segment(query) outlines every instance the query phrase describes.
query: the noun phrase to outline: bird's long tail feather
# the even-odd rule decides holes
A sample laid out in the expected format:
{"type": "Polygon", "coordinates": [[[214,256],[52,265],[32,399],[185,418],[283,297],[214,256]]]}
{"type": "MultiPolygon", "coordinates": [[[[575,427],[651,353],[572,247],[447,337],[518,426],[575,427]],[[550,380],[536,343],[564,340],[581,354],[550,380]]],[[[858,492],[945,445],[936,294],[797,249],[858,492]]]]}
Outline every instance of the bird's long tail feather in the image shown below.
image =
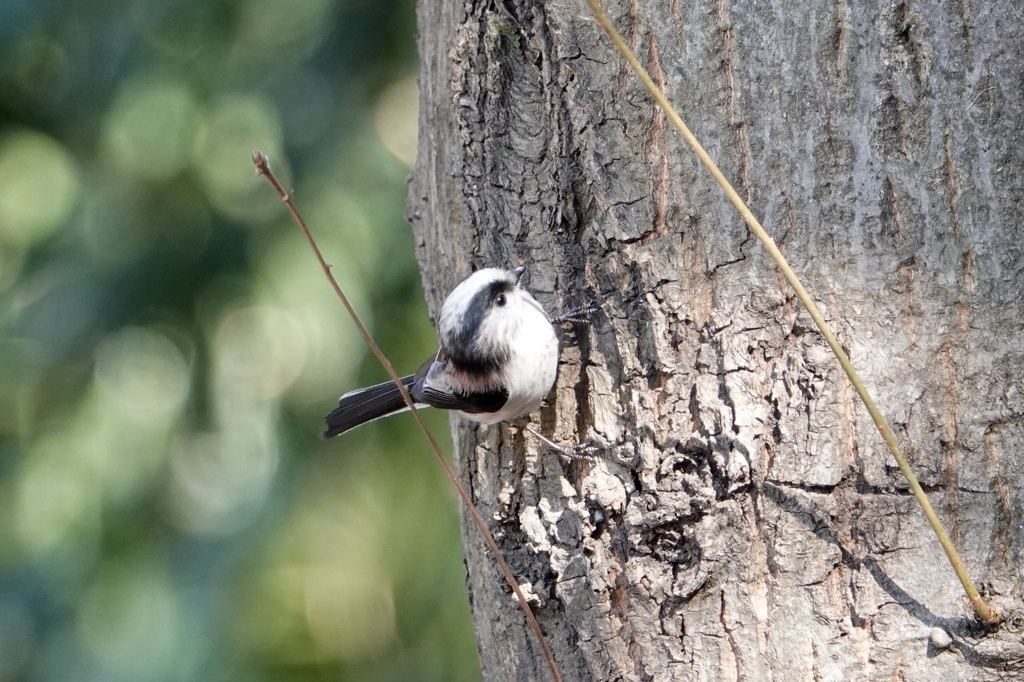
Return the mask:
{"type": "MultiPolygon", "coordinates": [[[[389,381],[384,383],[348,393],[340,397],[338,407],[328,414],[325,419],[326,427],[322,438],[333,437],[373,420],[406,410],[407,406],[400,392],[393,382],[389,381]]],[[[415,377],[411,375],[402,378],[402,382],[410,391],[415,381],[415,377]]]]}

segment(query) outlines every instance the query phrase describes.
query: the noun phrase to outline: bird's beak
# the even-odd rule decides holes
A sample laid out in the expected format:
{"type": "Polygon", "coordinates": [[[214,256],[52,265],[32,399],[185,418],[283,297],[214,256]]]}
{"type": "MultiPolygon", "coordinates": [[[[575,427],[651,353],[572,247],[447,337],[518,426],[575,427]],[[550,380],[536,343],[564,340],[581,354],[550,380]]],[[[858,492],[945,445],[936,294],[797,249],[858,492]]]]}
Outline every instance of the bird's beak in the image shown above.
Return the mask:
{"type": "Polygon", "coordinates": [[[518,286],[521,279],[526,269],[524,265],[511,271],[511,274],[515,285],[518,286]]]}

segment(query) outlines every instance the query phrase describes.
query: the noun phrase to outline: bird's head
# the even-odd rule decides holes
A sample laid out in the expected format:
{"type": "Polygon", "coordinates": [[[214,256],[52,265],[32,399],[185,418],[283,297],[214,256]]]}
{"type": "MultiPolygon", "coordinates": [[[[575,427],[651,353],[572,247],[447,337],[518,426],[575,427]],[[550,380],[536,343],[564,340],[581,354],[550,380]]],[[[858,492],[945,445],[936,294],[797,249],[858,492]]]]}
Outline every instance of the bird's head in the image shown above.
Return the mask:
{"type": "Polygon", "coordinates": [[[508,360],[517,344],[522,342],[524,334],[529,334],[533,325],[550,323],[542,307],[519,283],[526,269],[521,267],[513,270],[490,268],[479,270],[460,283],[449,295],[443,305],[438,326],[439,337],[445,354],[460,369],[477,372],[492,372],[501,368],[508,360]]]}

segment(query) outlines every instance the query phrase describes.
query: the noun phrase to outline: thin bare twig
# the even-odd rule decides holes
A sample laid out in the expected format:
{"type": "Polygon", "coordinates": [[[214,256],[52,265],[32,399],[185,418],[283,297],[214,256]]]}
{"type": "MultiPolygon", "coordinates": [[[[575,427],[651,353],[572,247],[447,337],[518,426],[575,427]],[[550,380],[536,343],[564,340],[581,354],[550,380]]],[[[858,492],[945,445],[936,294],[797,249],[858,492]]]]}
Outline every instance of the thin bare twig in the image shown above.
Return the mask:
{"type": "Polygon", "coordinates": [[[267,156],[258,150],[252,154],[252,161],[258,173],[266,178],[279,195],[310,245],[322,269],[364,340],[399,390],[420,429],[427,439],[435,455],[458,494],[516,596],[527,620],[539,643],[554,681],[561,682],[561,677],[547,641],[514,575],[502,555],[482,516],[451,465],[444,456],[439,445],[427,427],[412,398],[394,367],[374,340],[337,281],[292,199],[291,192],[286,192],[271,170],[267,156]]]}

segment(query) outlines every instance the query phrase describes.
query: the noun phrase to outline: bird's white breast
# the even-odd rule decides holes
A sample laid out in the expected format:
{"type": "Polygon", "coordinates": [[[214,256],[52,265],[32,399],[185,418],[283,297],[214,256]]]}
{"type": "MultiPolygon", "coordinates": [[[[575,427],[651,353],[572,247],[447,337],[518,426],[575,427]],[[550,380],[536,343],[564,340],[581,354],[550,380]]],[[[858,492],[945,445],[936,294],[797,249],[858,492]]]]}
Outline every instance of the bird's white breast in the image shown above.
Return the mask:
{"type": "Polygon", "coordinates": [[[536,301],[526,291],[519,291],[524,298],[523,314],[495,319],[502,327],[496,330],[500,338],[507,339],[512,352],[502,372],[502,382],[508,392],[508,400],[501,410],[495,413],[466,415],[470,419],[484,423],[492,423],[519,418],[537,410],[554,385],[558,370],[559,348],[555,331],[547,315],[536,301]]]}

